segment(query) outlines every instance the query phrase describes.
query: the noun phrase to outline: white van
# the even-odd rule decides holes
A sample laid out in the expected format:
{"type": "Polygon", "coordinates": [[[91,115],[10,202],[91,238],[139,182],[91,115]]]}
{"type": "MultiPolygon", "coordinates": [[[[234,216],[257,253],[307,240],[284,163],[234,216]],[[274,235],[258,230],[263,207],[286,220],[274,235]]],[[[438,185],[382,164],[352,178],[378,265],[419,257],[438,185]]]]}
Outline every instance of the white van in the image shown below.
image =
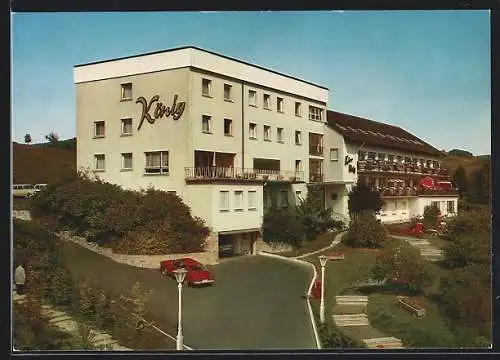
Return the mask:
{"type": "Polygon", "coordinates": [[[13,196],[16,197],[21,197],[28,198],[30,197],[38,191],[35,189],[35,185],[31,184],[14,184],[13,187],[13,196]]]}

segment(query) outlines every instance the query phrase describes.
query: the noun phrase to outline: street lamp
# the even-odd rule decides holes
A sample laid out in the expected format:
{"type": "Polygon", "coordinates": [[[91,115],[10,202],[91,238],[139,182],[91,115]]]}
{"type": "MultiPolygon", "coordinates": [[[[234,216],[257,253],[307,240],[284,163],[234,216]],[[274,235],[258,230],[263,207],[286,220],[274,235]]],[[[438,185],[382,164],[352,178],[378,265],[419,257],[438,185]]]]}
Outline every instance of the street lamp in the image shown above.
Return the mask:
{"type": "Polygon", "coordinates": [[[320,319],[321,323],[325,323],[325,312],[324,293],[324,289],[325,271],[325,267],[329,256],[321,255],[319,258],[321,266],[322,274],[321,287],[321,291],[320,312],[320,319]]]}
{"type": "Polygon", "coordinates": [[[182,323],[182,284],[188,271],[182,268],[173,271],[173,272],[178,283],[178,332],[176,342],[176,350],[183,350],[183,346],[182,323]]]}

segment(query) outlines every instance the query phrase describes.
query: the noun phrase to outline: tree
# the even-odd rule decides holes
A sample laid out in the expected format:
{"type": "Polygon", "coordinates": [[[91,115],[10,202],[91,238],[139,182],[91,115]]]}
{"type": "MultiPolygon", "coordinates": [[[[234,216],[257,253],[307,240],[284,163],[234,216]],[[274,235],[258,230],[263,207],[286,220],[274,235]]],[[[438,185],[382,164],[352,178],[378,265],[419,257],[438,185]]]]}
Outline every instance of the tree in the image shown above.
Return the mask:
{"type": "Polygon", "coordinates": [[[24,137],[24,141],[26,144],[30,144],[32,142],[32,138],[30,134],[28,133],[26,133],[24,137]]]}
{"type": "Polygon", "coordinates": [[[266,213],[263,220],[263,238],[266,243],[279,243],[292,245],[293,247],[297,248],[302,245],[304,238],[302,223],[297,211],[294,207],[284,208],[271,207],[266,213]]]}
{"type": "Polygon", "coordinates": [[[297,214],[302,224],[305,237],[308,240],[314,240],[316,236],[325,232],[329,229],[337,227],[338,228],[342,227],[342,222],[333,220],[331,207],[325,208],[324,205],[323,193],[321,189],[310,188],[305,200],[301,199],[299,204],[296,208],[297,214]]]}
{"type": "Polygon", "coordinates": [[[468,200],[474,203],[478,203],[485,204],[491,202],[491,166],[490,162],[486,162],[481,169],[476,170],[472,172],[471,177],[471,182],[470,186],[469,191],[467,195],[468,200]]]}
{"type": "Polygon", "coordinates": [[[383,203],[379,193],[376,191],[371,190],[368,186],[362,183],[358,183],[357,185],[353,187],[349,193],[348,198],[348,205],[349,213],[351,217],[356,216],[360,213],[365,210],[370,210],[375,213],[377,213],[381,210],[383,203]]]}
{"type": "Polygon", "coordinates": [[[469,186],[468,181],[465,170],[463,166],[459,166],[456,170],[453,176],[452,181],[454,185],[454,186],[458,188],[459,197],[462,198],[467,191],[469,186]]]}
{"type": "Polygon", "coordinates": [[[429,263],[422,258],[419,249],[411,246],[402,246],[385,253],[378,257],[376,263],[371,270],[372,278],[377,281],[386,280],[389,284],[398,286],[415,293],[422,293],[426,294],[429,289],[433,284],[435,280],[435,273],[429,263]]]}
{"type": "Polygon", "coordinates": [[[386,231],[383,225],[376,218],[374,213],[370,210],[365,210],[351,220],[348,231],[343,240],[344,244],[354,247],[379,248],[386,238],[386,231]]]}
{"type": "Polygon", "coordinates": [[[464,150],[458,149],[451,149],[448,154],[454,156],[469,157],[473,157],[473,154],[470,152],[464,150]]]}
{"type": "Polygon", "coordinates": [[[427,229],[436,227],[438,218],[440,215],[440,211],[438,207],[436,206],[431,205],[429,206],[424,206],[423,223],[425,228],[427,229]]]}
{"type": "Polygon", "coordinates": [[[51,144],[49,145],[54,145],[59,141],[59,137],[56,133],[52,132],[47,135],[45,135],[45,139],[51,144]]]}

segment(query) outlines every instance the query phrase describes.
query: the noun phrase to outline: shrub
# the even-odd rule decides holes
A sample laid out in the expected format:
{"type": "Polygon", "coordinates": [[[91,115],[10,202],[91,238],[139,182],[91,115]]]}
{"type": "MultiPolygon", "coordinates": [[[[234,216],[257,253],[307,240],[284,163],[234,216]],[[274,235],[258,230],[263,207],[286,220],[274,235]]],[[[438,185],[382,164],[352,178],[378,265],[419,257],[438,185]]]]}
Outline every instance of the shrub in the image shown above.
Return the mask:
{"type": "Polygon", "coordinates": [[[362,183],[358,183],[357,185],[352,188],[348,195],[348,205],[349,213],[351,217],[355,217],[362,212],[370,210],[372,212],[377,213],[381,210],[383,203],[379,193],[377,191],[373,191],[366,185],[362,183]]]}
{"type": "Polygon", "coordinates": [[[386,231],[383,225],[376,218],[374,214],[370,209],[362,212],[356,217],[351,220],[347,234],[344,237],[342,241],[348,246],[355,247],[379,248],[386,238],[386,231]]]}
{"type": "Polygon", "coordinates": [[[436,228],[438,220],[438,218],[440,215],[440,210],[435,206],[430,205],[432,206],[425,206],[424,209],[423,220],[424,228],[427,229],[432,228],[436,228]]]}
{"type": "Polygon", "coordinates": [[[121,189],[118,185],[110,184],[82,173],[77,177],[60,183],[55,186],[50,186],[44,191],[37,194],[32,203],[32,217],[56,230],[72,230],[89,240],[102,244],[109,244],[118,252],[129,254],[138,254],[149,255],[180,251],[185,252],[197,252],[203,250],[210,230],[205,226],[202,219],[192,217],[188,206],[183,203],[179,197],[162,191],[151,189],[138,192],[121,189]]]}
{"type": "Polygon", "coordinates": [[[378,256],[375,264],[371,270],[372,278],[377,281],[386,280],[388,284],[395,286],[413,293],[422,293],[426,294],[436,280],[436,276],[430,264],[422,258],[420,251],[416,248],[408,246],[401,246],[378,256]]]}
{"type": "Polygon", "coordinates": [[[279,243],[288,244],[299,248],[302,244],[304,239],[303,228],[298,214],[295,208],[292,207],[288,208],[278,208],[274,207],[266,211],[268,212],[264,215],[263,224],[263,238],[266,243],[279,243]]]}
{"type": "Polygon", "coordinates": [[[323,348],[367,348],[364,344],[357,340],[348,336],[342,332],[334,325],[320,324],[319,327],[319,334],[323,348]]]}
{"type": "Polygon", "coordinates": [[[491,334],[491,298],[490,275],[486,267],[476,266],[451,271],[441,282],[440,287],[440,301],[446,314],[454,321],[457,326],[467,328],[476,329],[478,335],[490,338],[491,334]]]}

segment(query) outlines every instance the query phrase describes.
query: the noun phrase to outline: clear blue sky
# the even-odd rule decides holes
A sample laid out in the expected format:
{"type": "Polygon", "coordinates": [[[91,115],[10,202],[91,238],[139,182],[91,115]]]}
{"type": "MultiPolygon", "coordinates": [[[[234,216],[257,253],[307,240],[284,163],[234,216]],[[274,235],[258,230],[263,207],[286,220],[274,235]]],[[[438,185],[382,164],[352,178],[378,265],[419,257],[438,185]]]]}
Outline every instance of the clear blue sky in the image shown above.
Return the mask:
{"type": "Polygon", "coordinates": [[[54,130],[63,139],[75,137],[75,90],[72,71],[74,65],[83,63],[188,45],[193,45],[263,66],[326,86],[331,90],[328,108],[400,126],[440,149],[462,148],[477,154],[491,154],[490,15],[488,11],[324,11],[318,12],[186,12],[61,13],[20,13],[12,15],[13,122],[12,133],[14,141],[23,142],[25,133],[31,133],[34,142],[42,142],[46,134],[54,130]]]}

